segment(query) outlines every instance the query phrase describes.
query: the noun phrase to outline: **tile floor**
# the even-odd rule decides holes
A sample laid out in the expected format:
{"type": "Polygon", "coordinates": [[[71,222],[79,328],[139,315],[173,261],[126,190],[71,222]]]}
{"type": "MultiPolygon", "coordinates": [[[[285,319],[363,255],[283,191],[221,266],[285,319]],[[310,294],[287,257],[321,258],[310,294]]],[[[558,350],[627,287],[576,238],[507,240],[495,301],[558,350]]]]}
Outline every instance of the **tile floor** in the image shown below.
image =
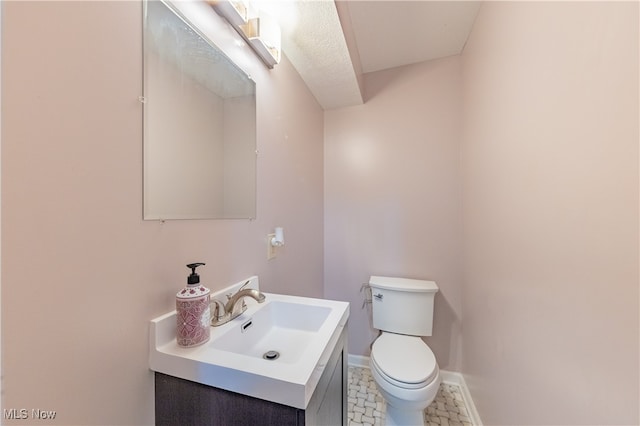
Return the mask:
{"type": "MultiPolygon", "coordinates": [[[[348,404],[348,410],[349,426],[373,426],[384,425],[385,402],[377,390],[376,385],[368,368],[349,367],[348,404]]],[[[425,411],[425,426],[472,426],[468,413],[458,386],[447,384],[441,384],[435,400],[425,411]]]]}

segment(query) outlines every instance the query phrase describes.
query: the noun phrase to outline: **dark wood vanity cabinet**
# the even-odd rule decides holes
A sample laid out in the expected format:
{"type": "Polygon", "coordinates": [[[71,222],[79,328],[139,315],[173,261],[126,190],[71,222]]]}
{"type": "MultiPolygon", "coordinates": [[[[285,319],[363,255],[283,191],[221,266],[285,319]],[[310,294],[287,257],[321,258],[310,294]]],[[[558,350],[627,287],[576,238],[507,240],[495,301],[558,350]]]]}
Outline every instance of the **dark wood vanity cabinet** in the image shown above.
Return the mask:
{"type": "Polygon", "coordinates": [[[190,425],[199,426],[209,425],[216,426],[268,426],[301,426],[305,425],[322,426],[347,426],[347,393],[348,371],[346,327],[345,326],[306,409],[300,409],[224,390],[155,372],[155,407],[156,425],[186,426],[190,425]]]}

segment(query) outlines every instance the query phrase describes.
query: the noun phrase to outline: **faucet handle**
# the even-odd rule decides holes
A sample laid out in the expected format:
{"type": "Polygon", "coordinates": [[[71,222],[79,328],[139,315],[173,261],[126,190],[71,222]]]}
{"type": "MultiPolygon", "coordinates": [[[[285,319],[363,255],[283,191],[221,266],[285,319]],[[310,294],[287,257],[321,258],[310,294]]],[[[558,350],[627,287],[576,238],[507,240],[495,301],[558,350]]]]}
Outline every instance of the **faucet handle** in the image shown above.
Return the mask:
{"type": "Polygon", "coordinates": [[[211,315],[212,320],[212,324],[214,321],[218,321],[226,315],[224,304],[223,303],[216,299],[212,299],[211,304],[212,306],[213,304],[213,311],[211,315]]]}

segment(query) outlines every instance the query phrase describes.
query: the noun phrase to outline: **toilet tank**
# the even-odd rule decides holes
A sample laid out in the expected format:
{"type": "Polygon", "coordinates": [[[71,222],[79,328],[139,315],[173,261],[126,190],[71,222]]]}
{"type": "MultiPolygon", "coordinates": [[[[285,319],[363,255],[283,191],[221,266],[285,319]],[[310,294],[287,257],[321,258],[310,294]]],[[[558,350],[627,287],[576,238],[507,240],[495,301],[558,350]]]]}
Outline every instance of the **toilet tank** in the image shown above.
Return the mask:
{"type": "Polygon", "coordinates": [[[380,330],[395,333],[417,336],[432,336],[434,298],[439,288],[434,281],[375,276],[371,276],[369,283],[372,293],[372,305],[373,327],[380,330]]]}

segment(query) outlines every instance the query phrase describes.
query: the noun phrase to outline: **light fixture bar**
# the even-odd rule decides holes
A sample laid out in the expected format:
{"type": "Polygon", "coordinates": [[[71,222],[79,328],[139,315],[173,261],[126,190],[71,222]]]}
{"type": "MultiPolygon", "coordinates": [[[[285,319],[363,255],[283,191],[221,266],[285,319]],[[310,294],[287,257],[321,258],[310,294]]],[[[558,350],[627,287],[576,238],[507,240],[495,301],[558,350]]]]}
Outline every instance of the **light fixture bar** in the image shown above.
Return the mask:
{"type": "Polygon", "coordinates": [[[209,0],[208,3],[222,16],[231,24],[235,27],[246,24],[248,20],[248,5],[245,1],[223,0],[209,0]]]}
{"type": "Polygon", "coordinates": [[[281,56],[281,34],[280,29],[276,21],[272,18],[265,15],[260,17],[250,19],[246,24],[240,27],[250,44],[267,65],[271,68],[280,62],[281,56]]]}
{"type": "Polygon", "coordinates": [[[257,16],[248,16],[256,14],[247,1],[219,0],[209,0],[209,4],[213,7],[215,11],[229,22],[232,26],[243,38],[262,60],[268,68],[272,69],[281,59],[281,30],[276,20],[270,16],[263,13],[258,12],[257,16]]]}

